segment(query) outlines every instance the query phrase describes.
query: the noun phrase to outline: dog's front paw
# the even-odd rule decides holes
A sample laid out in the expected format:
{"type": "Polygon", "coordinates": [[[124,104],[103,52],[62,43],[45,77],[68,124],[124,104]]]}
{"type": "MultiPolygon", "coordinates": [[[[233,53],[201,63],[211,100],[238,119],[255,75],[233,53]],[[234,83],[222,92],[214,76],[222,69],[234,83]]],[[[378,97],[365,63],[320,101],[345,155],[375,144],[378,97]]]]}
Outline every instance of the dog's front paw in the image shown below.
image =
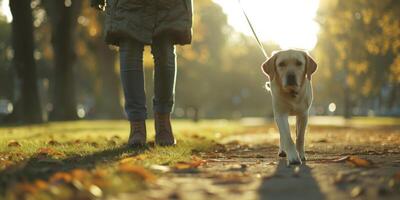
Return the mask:
{"type": "Polygon", "coordinates": [[[299,155],[296,150],[294,150],[287,154],[287,160],[289,165],[301,165],[302,163],[299,155]]]}

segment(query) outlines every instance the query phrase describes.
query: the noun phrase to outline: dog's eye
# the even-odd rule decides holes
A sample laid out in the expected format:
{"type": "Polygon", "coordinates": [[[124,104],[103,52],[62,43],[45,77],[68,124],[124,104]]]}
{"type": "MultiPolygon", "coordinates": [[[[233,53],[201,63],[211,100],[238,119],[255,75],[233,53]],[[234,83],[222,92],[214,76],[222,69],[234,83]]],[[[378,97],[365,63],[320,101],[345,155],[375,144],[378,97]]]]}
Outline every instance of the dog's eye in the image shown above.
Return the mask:
{"type": "Polygon", "coordinates": [[[296,61],[296,66],[301,66],[303,63],[300,61],[296,61]]]}
{"type": "Polygon", "coordinates": [[[285,62],[281,62],[277,65],[280,67],[285,67],[286,65],[286,63],[285,62]]]}

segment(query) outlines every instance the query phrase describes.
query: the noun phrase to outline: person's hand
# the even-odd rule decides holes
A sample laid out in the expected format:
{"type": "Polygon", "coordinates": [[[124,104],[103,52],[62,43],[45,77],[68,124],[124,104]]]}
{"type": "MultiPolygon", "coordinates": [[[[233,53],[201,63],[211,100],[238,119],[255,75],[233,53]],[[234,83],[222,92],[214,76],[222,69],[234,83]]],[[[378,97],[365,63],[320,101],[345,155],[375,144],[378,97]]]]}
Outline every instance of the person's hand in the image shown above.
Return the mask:
{"type": "Polygon", "coordinates": [[[105,0],[91,0],[91,7],[92,7],[99,10],[104,10],[105,4],[105,0]]]}

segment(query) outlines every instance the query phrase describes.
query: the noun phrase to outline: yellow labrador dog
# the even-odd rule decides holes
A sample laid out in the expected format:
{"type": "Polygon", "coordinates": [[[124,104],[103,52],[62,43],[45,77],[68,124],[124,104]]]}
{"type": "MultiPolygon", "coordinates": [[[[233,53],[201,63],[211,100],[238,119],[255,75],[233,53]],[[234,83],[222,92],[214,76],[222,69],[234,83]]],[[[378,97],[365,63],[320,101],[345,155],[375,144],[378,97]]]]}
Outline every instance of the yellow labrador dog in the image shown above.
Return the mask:
{"type": "Polygon", "coordinates": [[[309,111],[313,97],[311,82],[311,77],[317,68],[317,64],[306,52],[298,50],[294,50],[287,50],[275,52],[262,66],[263,72],[270,77],[270,87],[271,91],[274,116],[276,122],[280,133],[280,143],[279,156],[283,157],[287,156],[288,165],[297,164],[301,164],[301,161],[305,161],[306,159],[304,151],[304,137],[308,119],[309,111]],[[288,116],[296,116],[296,144],[292,141],[288,120],[288,116]]]}

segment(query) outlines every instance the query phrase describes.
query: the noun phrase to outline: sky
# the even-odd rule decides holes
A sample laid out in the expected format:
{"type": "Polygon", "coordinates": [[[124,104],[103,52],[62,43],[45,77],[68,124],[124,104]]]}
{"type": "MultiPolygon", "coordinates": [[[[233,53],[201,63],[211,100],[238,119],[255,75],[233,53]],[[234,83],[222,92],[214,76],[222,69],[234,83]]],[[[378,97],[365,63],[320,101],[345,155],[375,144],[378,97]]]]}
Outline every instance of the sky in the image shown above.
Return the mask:
{"type": "MultiPolygon", "coordinates": [[[[298,48],[312,50],[316,45],[319,28],[318,24],[314,20],[318,8],[319,0],[241,0],[241,4],[246,11],[260,39],[265,42],[273,42],[278,44],[282,49],[291,48],[298,48]]],[[[248,24],[244,17],[238,0],[213,0],[221,6],[228,17],[228,23],[238,31],[250,36],[252,36],[252,34],[248,24]]],[[[12,18],[8,5],[9,0],[2,0],[0,8],[0,13],[7,17],[7,21],[11,22],[12,18]]]]}
{"type": "MultiPolygon", "coordinates": [[[[317,11],[319,3],[319,0],[241,0],[241,4],[247,13],[261,41],[271,41],[279,44],[281,48],[298,48],[312,50],[316,45],[319,28],[318,24],[314,21],[317,11]]],[[[252,37],[252,33],[240,7],[238,0],[213,0],[221,6],[228,17],[228,23],[237,30],[246,34],[252,37]]]]}

